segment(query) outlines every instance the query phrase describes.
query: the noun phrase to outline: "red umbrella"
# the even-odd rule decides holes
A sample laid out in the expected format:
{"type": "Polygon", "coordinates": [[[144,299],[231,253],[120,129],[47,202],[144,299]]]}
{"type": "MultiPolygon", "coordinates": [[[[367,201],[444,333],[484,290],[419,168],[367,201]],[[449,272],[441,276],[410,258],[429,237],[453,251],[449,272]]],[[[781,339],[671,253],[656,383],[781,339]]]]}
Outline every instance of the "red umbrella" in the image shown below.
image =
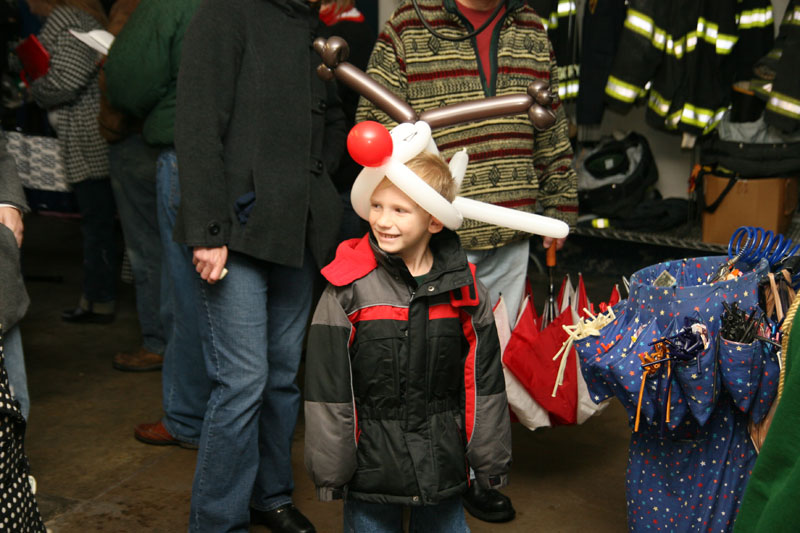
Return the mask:
{"type": "Polygon", "coordinates": [[[576,409],[577,403],[577,361],[574,349],[569,352],[562,384],[553,397],[553,387],[558,376],[560,361],[552,359],[569,336],[562,326],[572,324],[572,311],[569,307],[541,330],[537,330],[529,305],[521,316],[519,321],[511,336],[503,356],[503,362],[528,391],[536,402],[549,412],[551,421],[555,425],[575,424],[577,419],[576,409]]]}

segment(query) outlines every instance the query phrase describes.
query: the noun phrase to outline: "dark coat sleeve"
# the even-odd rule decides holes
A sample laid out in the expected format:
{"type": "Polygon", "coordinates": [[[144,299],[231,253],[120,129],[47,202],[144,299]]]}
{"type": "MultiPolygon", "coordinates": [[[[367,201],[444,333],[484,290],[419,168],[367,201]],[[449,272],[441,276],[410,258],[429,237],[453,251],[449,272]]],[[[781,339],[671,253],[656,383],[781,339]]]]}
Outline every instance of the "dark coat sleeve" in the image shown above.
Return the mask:
{"type": "MultiPolygon", "coordinates": [[[[4,226],[0,224],[0,330],[7,331],[17,323],[25,313],[29,304],[29,300],[20,269],[20,252],[13,232],[4,226]]],[[[7,152],[5,135],[0,131],[0,203],[7,203],[26,211],[28,210],[21,184],[17,173],[14,158],[7,152]]]]}
{"type": "Polygon", "coordinates": [[[175,144],[180,167],[179,177],[182,197],[178,225],[183,223],[185,243],[191,246],[220,246],[228,244],[232,222],[227,209],[224,152],[224,142],[234,104],[237,79],[241,62],[244,35],[235,22],[242,20],[242,16],[232,16],[225,12],[226,4],[222,2],[202,2],[184,36],[181,61],[177,85],[177,100],[175,134],[175,144]],[[217,220],[218,230],[210,233],[204,225],[197,221],[217,220]]]}

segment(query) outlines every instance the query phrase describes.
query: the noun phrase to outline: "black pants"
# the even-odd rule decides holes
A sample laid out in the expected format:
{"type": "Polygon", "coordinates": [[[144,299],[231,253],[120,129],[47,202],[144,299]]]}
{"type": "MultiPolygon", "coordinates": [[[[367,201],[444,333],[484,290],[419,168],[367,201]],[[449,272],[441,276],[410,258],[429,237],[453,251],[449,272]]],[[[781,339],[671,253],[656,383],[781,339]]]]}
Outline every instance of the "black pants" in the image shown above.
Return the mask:
{"type": "Polygon", "coordinates": [[[72,185],[82,218],[81,227],[83,238],[83,296],[91,302],[113,302],[116,296],[116,277],[118,269],[118,256],[115,235],[115,218],[116,207],[109,179],[89,179],[72,185]]]}

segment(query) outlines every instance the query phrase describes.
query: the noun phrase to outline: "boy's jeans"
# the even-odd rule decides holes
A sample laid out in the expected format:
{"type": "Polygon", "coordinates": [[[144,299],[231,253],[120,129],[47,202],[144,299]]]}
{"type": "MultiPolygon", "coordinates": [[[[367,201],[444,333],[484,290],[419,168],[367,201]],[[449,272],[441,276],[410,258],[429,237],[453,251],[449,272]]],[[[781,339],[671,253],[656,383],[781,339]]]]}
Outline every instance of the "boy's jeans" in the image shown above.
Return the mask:
{"type": "MultiPolygon", "coordinates": [[[[344,533],[403,533],[403,511],[405,506],[396,504],[380,504],[363,502],[352,500],[346,500],[344,504],[344,533]]],[[[410,506],[410,516],[409,533],[470,533],[466,522],[461,497],[457,496],[433,506],[410,506]]]]}
{"type": "Polygon", "coordinates": [[[181,441],[194,444],[199,442],[203,419],[211,387],[211,383],[205,371],[203,348],[199,334],[200,279],[193,266],[191,252],[188,247],[174,241],[172,235],[180,199],[177,159],[174,149],[163,150],[158,159],[157,174],[158,221],[161,238],[163,264],[161,279],[161,318],[164,325],[167,341],[162,372],[162,404],[164,411],[163,423],[169,434],[181,441]]]}

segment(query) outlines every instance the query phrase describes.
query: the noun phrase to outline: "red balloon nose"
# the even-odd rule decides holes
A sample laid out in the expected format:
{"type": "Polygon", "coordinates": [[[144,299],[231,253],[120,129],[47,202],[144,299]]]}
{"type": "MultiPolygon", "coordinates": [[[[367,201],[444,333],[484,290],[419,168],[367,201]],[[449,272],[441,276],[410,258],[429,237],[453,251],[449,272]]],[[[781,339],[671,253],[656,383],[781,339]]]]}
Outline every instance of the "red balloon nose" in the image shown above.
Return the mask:
{"type": "Polygon", "coordinates": [[[364,121],[357,124],[350,130],[347,140],[347,148],[354,161],[366,167],[376,167],[381,165],[392,156],[393,144],[389,131],[382,125],[374,121],[364,121]]]}

